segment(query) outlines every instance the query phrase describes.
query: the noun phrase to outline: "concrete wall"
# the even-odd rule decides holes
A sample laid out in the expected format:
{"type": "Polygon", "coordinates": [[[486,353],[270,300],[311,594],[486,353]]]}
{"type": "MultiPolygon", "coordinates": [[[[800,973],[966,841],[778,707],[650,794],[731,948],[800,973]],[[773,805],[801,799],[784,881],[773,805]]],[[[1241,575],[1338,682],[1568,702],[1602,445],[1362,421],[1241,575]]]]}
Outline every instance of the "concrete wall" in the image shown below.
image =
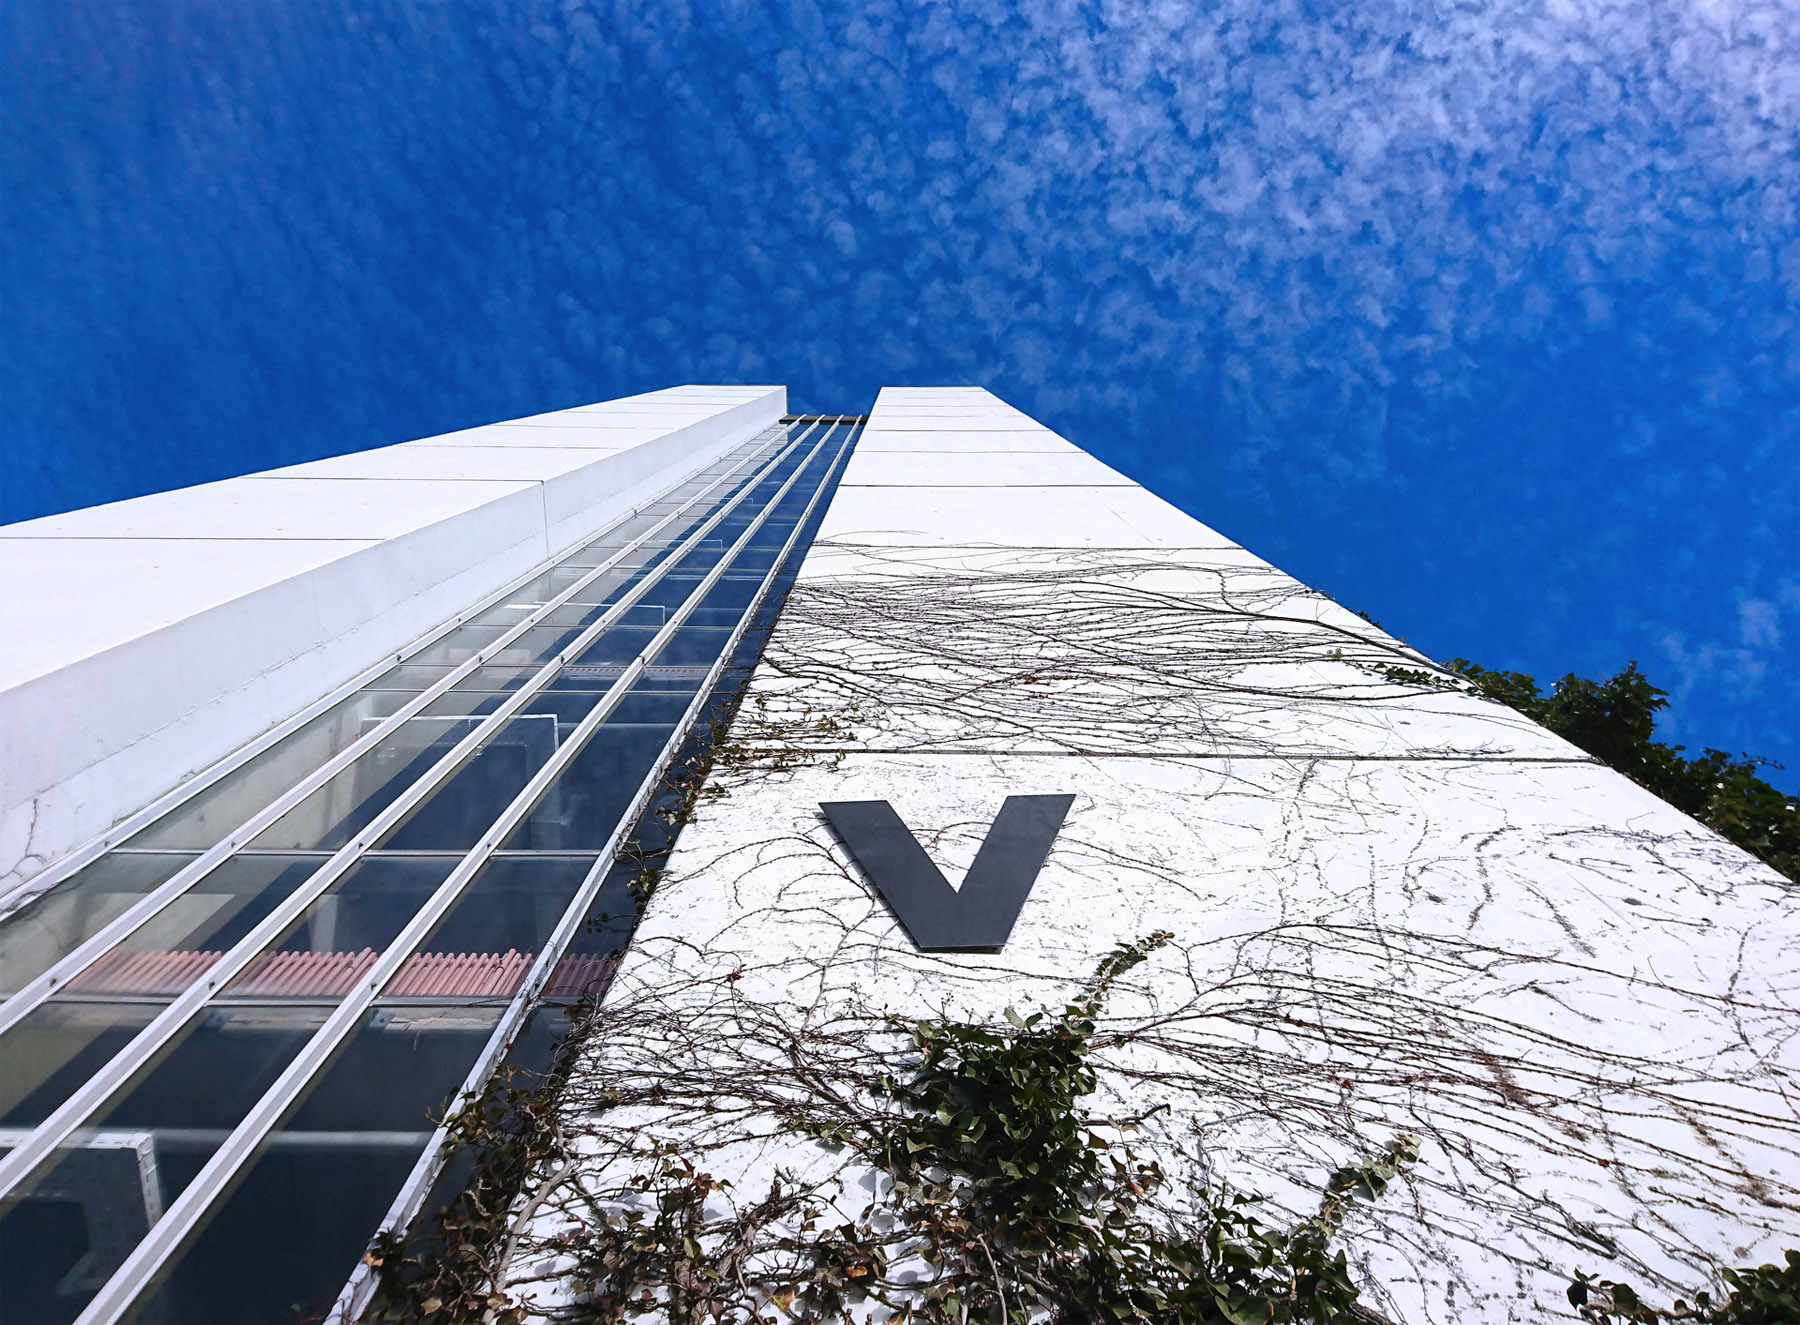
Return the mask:
{"type": "Polygon", "coordinates": [[[780,419],[787,405],[782,387],[686,386],[0,527],[0,592],[7,628],[0,636],[0,896],[452,615],[654,496],[679,476],[780,419]]]}
{"type": "Polygon", "coordinates": [[[1345,1241],[1370,1305],[1402,1325],[1466,1325],[1568,1319],[1564,1290],[1576,1268],[1692,1292],[1714,1267],[1767,1261],[1800,1236],[1800,1146],[1795,1145],[1800,894],[1747,855],[1514,711],[1435,682],[1410,649],[977,389],[883,390],[734,723],[730,766],[716,769],[640,923],[572,1091],[641,1103],[564,1114],[585,1164],[583,1200],[668,1141],[748,1208],[773,1182],[815,1196],[821,1230],[858,1219],[880,1186],[839,1147],[808,1142],[790,1120],[870,1098],[870,1073],[906,1061],[885,1019],[1057,1009],[1111,948],[1165,929],[1175,938],[1117,984],[1105,1030],[1132,1039],[1098,1053],[1097,1117],[1149,1116],[1125,1140],[1172,1175],[1157,1202],[1180,1208],[1185,1178],[1227,1183],[1306,1216],[1332,1169],[1409,1131],[1426,1139],[1422,1162],[1375,1207],[1352,1218],[1345,1241]],[[886,799],[954,884],[970,866],[1006,796],[1063,794],[1074,804],[1001,952],[918,951],[820,813],[820,802],[886,799]]]}

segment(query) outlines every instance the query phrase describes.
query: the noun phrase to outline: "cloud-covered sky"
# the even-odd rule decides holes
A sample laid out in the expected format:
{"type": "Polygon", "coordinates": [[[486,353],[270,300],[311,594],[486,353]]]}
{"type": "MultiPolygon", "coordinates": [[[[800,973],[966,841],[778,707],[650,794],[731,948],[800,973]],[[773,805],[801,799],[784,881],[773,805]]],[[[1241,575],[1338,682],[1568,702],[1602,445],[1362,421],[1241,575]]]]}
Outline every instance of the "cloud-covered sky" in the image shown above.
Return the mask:
{"type": "Polygon", "coordinates": [[[982,383],[1221,530],[1433,653],[1551,675],[1608,672],[1634,657],[1673,694],[1672,738],[1777,756],[1800,773],[1800,3],[1729,0],[1115,3],[628,4],[14,0],[0,9],[0,519],[14,519],[690,380],[785,381],[797,408],[865,410],[881,384],[982,383]]]}

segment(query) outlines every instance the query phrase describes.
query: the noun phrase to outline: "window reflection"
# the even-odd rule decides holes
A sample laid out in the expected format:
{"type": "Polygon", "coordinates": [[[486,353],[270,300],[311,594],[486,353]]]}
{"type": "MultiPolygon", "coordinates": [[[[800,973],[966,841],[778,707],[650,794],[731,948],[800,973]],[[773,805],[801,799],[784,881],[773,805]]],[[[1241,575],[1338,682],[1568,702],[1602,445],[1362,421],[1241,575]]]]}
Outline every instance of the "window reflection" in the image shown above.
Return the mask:
{"type": "Polygon", "coordinates": [[[147,1306],[152,1318],[236,1325],[319,1318],[329,1308],[499,1020],[498,1008],[377,1008],[311,1092],[255,1158],[241,1184],[199,1233],[147,1306]]]}

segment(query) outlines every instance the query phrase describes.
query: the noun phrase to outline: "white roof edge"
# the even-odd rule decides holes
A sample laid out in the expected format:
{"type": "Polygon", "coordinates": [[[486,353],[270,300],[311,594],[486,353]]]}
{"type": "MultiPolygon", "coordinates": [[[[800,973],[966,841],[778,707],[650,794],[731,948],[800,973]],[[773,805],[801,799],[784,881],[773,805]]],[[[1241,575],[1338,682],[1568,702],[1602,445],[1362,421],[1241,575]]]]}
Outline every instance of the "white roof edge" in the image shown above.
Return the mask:
{"type": "MultiPolygon", "coordinates": [[[[658,494],[678,477],[776,422],[786,411],[786,388],[732,388],[732,398],[710,401],[666,395],[666,426],[623,447],[599,447],[582,463],[551,465],[521,448],[515,472],[506,447],[494,446],[477,476],[447,477],[431,449],[372,448],[394,456],[395,473],[369,478],[251,474],[0,527],[0,572],[14,629],[0,643],[0,730],[6,731],[8,759],[0,762],[0,892],[34,874],[438,624],[658,494]]],[[[559,433],[579,436],[584,426],[577,416],[559,433]]]]}

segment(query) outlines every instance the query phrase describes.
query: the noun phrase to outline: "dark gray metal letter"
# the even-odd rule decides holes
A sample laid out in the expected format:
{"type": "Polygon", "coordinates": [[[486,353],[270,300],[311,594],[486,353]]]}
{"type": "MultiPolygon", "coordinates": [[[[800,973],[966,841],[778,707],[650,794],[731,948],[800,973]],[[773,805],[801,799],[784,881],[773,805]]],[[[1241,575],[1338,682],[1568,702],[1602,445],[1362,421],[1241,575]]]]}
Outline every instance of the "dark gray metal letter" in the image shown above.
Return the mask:
{"type": "Polygon", "coordinates": [[[885,800],[821,803],[820,809],[921,950],[998,950],[1003,947],[1073,801],[1074,795],[1008,796],[990,829],[960,891],[952,887],[890,805],[885,800]]]}

